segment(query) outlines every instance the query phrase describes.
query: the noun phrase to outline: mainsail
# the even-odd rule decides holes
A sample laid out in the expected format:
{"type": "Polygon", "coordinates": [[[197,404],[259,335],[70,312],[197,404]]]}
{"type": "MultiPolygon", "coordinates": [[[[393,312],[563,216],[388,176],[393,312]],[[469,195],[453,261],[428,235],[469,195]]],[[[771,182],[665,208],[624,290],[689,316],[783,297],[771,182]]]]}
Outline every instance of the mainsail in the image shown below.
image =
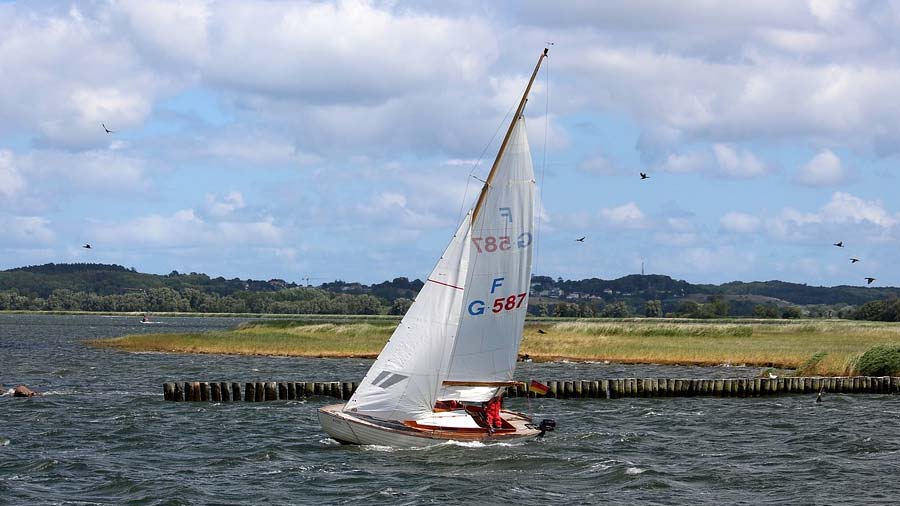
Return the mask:
{"type": "Polygon", "coordinates": [[[473,224],[464,305],[448,369],[438,398],[466,401],[484,401],[494,396],[498,387],[488,384],[512,381],[527,307],[532,265],[535,184],[524,119],[518,118],[481,208],[473,224]]]}

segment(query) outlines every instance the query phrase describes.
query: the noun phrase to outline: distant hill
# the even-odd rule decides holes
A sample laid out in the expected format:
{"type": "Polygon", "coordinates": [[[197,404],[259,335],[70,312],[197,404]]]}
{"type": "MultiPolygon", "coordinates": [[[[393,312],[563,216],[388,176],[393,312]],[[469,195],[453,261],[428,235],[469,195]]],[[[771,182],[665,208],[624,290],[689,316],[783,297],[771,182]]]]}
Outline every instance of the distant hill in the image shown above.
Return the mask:
{"type": "Polygon", "coordinates": [[[293,288],[299,286],[279,279],[265,281],[217,278],[211,278],[205,274],[197,273],[183,274],[173,271],[167,275],[160,275],[140,273],[120,265],[91,263],[49,264],[21,267],[0,272],[0,291],[14,289],[24,296],[46,298],[55,290],[60,289],[104,295],[122,294],[131,290],[146,290],[156,288],[168,288],[179,291],[192,287],[203,292],[225,296],[241,291],[272,292],[287,288],[293,288]]]}
{"type": "MultiPolygon", "coordinates": [[[[272,294],[267,300],[284,302],[310,298],[310,294],[302,295],[302,290],[314,290],[333,302],[335,297],[374,297],[383,308],[397,306],[391,311],[402,311],[423,287],[422,281],[401,277],[371,285],[338,280],[310,288],[280,279],[265,280],[212,278],[205,274],[193,272],[186,274],[173,271],[166,275],[147,274],[119,265],[87,263],[51,264],[21,267],[0,272],[0,292],[10,292],[29,299],[48,299],[57,290],[101,296],[118,296],[167,289],[191,301],[192,308],[203,305],[196,294],[201,293],[210,297],[227,298],[222,304],[240,299],[240,303],[252,308],[256,303],[253,294],[272,294]]],[[[686,301],[705,303],[716,299],[727,302],[733,315],[748,315],[756,305],[773,305],[781,307],[792,305],[858,306],[867,302],[900,297],[900,289],[893,287],[838,286],[826,287],[777,281],[731,282],[720,285],[694,284],[662,275],[630,275],[608,281],[597,278],[574,280],[553,279],[547,276],[532,276],[531,304],[549,304],[566,303],[598,309],[613,302],[623,302],[639,313],[646,302],[660,299],[665,313],[674,311],[686,301]]],[[[370,307],[373,303],[370,299],[365,306],[370,307]]]]}
{"type": "Polygon", "coordinates": [[[859,305],[866,302],[900,296],[900,287],[877,287],[845,286],[827,287],[777,281],[731,282],[720,285],[704,284],[694,284],[662,275],[629,275],[613,280],[593,278],[578,281],[557,279],[544,276],[533,276],[532,285],[539,293],[550,295],[556,290],[562,292],[561,297],[576,300],[573,295],[599,296],[606,300],[627,300],[632,302],[654,300],[672,301],[682,298],[694,299],[720,296],[728,300],[758,303],[775,303],[803,305],[823,304],[828,305],[838,304],[859,305]]]}

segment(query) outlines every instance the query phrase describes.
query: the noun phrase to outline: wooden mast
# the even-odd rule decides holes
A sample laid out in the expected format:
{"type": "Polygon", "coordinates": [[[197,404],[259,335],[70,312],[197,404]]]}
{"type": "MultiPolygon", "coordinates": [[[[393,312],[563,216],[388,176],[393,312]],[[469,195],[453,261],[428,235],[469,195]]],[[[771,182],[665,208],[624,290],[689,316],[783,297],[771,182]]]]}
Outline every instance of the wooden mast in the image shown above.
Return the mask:
{"type": "Polygon", "coordinates": [[[486,179],[473,212],[472,219],[472,223],[474,223],[483,204],[492,180],[494,176],[517,121],[521,115],[525,106],[530,90],[539,70],[541,64],[543,60],[548,54],[548,48],[545,47],[536,65],[532,75],[514,115],[510,125],[501,145],[495,160],[489,174],[486,179]]]}

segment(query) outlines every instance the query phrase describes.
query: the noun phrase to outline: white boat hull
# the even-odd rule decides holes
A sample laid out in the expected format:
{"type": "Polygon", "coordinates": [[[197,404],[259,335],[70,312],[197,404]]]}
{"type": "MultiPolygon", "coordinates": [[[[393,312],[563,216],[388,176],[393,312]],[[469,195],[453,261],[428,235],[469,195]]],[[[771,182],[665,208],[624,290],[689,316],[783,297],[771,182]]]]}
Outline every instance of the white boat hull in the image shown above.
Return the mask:
{"type": "Polygon", "coordinates": [[[522,414],[503,410],[500,415],[516,430],[490,433],[486,431],[463,431],[413,428],[398,422],[386,422],[367,417],[361,417],[342,411],[344,404],[334,404],[318,409],[319,421],[324,431],[332,438],[343,444],[378,445],[402,448],[426,447],[452,441],[467,442],[471,441],[490,442],[499,442],[538,437],[542,432],[531,424],[531,419],[522,414]]]}

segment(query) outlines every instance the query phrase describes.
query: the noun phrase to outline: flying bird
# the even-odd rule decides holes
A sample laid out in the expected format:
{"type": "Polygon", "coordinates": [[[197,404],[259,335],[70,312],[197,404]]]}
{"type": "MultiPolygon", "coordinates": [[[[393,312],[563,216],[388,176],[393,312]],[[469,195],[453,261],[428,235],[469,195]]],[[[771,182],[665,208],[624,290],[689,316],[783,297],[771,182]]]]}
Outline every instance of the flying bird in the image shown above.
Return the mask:
{"type": "Polygon", "coordinates": [[[856,263],[860,261],[858,258],[850,258],[851,263],[856,263]]]}
{"type": "Polygon", "coordinates": [[[574,241],[578,242],[584,242],[584,241],[586,237],[586,236],[579,238],[574,241]]]}
{"type": "Polygon", "coordinates": [[[839,247],[844,247],[842,241],[840,241],[838,242],[833,244],[834,246],[839,247]]]}
{"type": "Polygon", "coordinates": [[[82,247],[85,249],[90,249],[92,248],[90,244],[86,244],[82,247]]]}
{"type": "Polygon", "coordinates": [[[104,123],[101,123],[101,125],[105,131],[105,132],[109,134],[114,133],[115,133],[114,131],[110,130],[106,127],[104,123]]]}
{"type": "Polygon", "coordinates": [[[539,329],[536,331],[540,334],[546,334],[545,330],[539,329]]]}
{"type": "Polygon", "coordinates": [[[866,277],[864,278],[867,282],[867,285],[870,284],[876,280],[876,278],[870,277],[866,277]]]}
{"type": "Polygon", "coordinates": [[[648,179],[649,177],[646,173],[640,172],[640,178],[641,180],[648,179]]]}

